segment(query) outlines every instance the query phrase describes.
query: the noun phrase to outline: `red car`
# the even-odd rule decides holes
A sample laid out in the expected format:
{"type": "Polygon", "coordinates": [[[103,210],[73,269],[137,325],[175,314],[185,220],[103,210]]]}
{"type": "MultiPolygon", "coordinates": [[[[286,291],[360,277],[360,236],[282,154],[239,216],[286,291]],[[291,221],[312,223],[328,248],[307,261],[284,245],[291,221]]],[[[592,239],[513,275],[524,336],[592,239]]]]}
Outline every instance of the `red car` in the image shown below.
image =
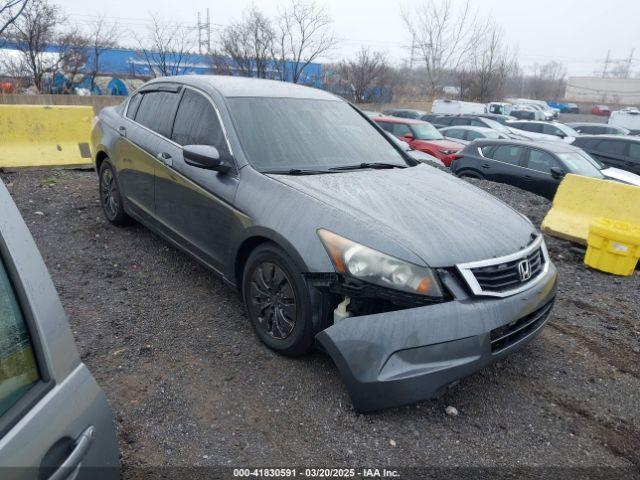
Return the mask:
{"type": "Polygon", "coordinates": [[[457,153],[463,149],[465,145],[444,138],[442,134],[430,123],[423,121],[411,119],[392,117],[376,117],[371,119],[376,122],[380,127],[396,136],[407,143],[414,149],[433,156],[441,160],[449,168],[457,153]]]}
{"type": "Polygon", "coordinates": [[[597,105],[592,108],[591,113],[591,114],[601,116],[609,116],[611,115],[611,111],[609,107],[605,105],[597,105]]]}

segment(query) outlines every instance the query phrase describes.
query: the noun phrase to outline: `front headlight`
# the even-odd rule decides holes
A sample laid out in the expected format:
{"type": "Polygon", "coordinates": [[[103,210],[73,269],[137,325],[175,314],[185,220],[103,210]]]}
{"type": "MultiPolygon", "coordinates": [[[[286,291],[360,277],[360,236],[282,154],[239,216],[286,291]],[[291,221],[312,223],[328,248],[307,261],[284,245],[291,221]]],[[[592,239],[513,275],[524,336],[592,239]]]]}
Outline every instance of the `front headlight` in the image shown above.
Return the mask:
{"type": "Polygon", "coordinates": [[[430,268],[417,265],[401,260],[347,239],[324,229],[319,229],[318,234],[333,263],[337,272],[369,283],[413,294],[441,298],[444,294],[434,273],[430,268]]]}

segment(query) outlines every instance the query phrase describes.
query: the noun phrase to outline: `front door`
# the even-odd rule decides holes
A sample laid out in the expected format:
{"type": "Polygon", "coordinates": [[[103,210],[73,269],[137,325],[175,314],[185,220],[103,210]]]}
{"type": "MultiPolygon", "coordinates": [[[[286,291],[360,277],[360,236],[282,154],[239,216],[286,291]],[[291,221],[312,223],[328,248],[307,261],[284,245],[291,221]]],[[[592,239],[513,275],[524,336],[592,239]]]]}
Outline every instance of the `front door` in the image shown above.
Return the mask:
{"type": "Polygon", "coordinates": [[[528,169],[524,177],[523,188],[532,192],[550,199],[554,197],[561,180],[553,177],[551,171],[551,167],[562,167],[558,161],[550,154],[541,150],[535,149],[528,149],[528,154],[525,160],[525,166],[528,169]]]}
{"type": "Polygon", "coordinates": [[[157,165],[155,179],[155,194],[156,216],[164,232],[217,270],[223,270],[231,225],[237,214],[233,206],[238,183],[236,168],[225,174],[188,165],[184,160],[181,147],[188,145],[206,145],[215,146],[222,157],[232,162],[230,151],[218,116],[211,102],[203,94],[187,87],[178,108],[170,141],[166,141],[160,154],[167,158],[157,165]]]}

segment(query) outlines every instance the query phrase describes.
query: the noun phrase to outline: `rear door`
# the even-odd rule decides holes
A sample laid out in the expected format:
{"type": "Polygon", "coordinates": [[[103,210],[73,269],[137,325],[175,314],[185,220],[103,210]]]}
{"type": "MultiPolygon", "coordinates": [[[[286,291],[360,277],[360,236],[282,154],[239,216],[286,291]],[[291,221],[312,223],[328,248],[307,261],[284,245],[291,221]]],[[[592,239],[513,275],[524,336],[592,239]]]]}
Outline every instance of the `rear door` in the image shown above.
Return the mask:
{"type": "Polygon", "coordinates": [[[593,148],[593,153],[595,157],[607,165],[622,169],[629,170],[630,166],[628,155],[628,144],[625,140],[603,139],[598,142],[593,148]]]}
{"type": "Polygon", "coordinates": [[[232,206],[238,185],[237,170],[222,174],[215,171],[190,166],[184,161],[182,147],[189,145],[204,145],[217,147],[221,157],[233,164],[231,153],[222,124],[212,102],[203,94],[186,86],[176,114],[170,139],[163,154],[171,160],[157,165],[156,172],[155,203],[156,207],[156,216],[165,232],[219,272],[228,261],[225,257],[230,236],[229,232],[237,212],[232,206]]]}
{"type": "Polygon", "coordinates": [[[524,148],[517,145],[499,145],[489,154],[490,160],[481,164],[482,171],[487,179],[516,186],[522,188],[523,177],[526,173],[526,169],[522,168],[524,148]]]}
{"type": "Polygon", "coordinates": [[[117,441],[111,413],[103,393],[86,367],[79,359],[65,314],[43,261],[25,225],[2,182],[0,183],[0,467],[16,467],[2,470],[2,479],[71,478],[85,479],[102,478],[119,478],[117,441]],[[62,467],[58,477],[51,477],[62,467]],[[89,470],[80,467],[102,467],[89,470]]]}
{"type": "Polygon", "coordinates": [[[562,166],[554,156],[543,150],[528,148],[525,157],[525,164],[527,171],[523,176],[522,188],[552,200],[560,182],[560,180],[554,178],[551,174],[551,167],[557,167],[562,168],[562,166]]]}

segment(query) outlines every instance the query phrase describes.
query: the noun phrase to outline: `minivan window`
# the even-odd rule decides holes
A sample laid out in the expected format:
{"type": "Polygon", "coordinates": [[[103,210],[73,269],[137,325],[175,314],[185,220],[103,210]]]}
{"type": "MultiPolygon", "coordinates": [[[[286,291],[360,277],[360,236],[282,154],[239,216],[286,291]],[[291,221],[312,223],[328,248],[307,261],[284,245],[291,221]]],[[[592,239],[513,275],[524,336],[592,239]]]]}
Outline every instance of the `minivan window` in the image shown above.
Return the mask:
{"type": "Polygon", "coordinates": [[[175,93],[160,91],[152,91],[144,94],[141,102],[136,114],[135,121],[144,126],[167,138],[170,138],[174,115],[180,96],[175,93]]]}
{"type": "Polygon", "coordinates": [[[7,273],[4,266],[0,260],[0,415],[4,415],[14,404],[18,402],[39,379],[39,375],[32,343],[27,327],[7,273]]]}
{"type": "Polygon", "coordinates": [[[213,107],[209,101],[202,95],[190,89],[186,89],[177,111],[171,137],[173,141],[181,145],[207,145],[214,146],[220,150],[225,146],[225,140],[223,131],[213,107]]]}
{"type": "Polygon", "coordinates": [[[244,152],[253,166],[260,171],[279,171],[291,169],[321,169],[358,164],[365,162],[380,162],[396,164],[403,167],[407,165],[402,156],[389,141],[355,110],[344,101],[285,98],[255,98],[235,97],[227,100],[244,152]]]}

